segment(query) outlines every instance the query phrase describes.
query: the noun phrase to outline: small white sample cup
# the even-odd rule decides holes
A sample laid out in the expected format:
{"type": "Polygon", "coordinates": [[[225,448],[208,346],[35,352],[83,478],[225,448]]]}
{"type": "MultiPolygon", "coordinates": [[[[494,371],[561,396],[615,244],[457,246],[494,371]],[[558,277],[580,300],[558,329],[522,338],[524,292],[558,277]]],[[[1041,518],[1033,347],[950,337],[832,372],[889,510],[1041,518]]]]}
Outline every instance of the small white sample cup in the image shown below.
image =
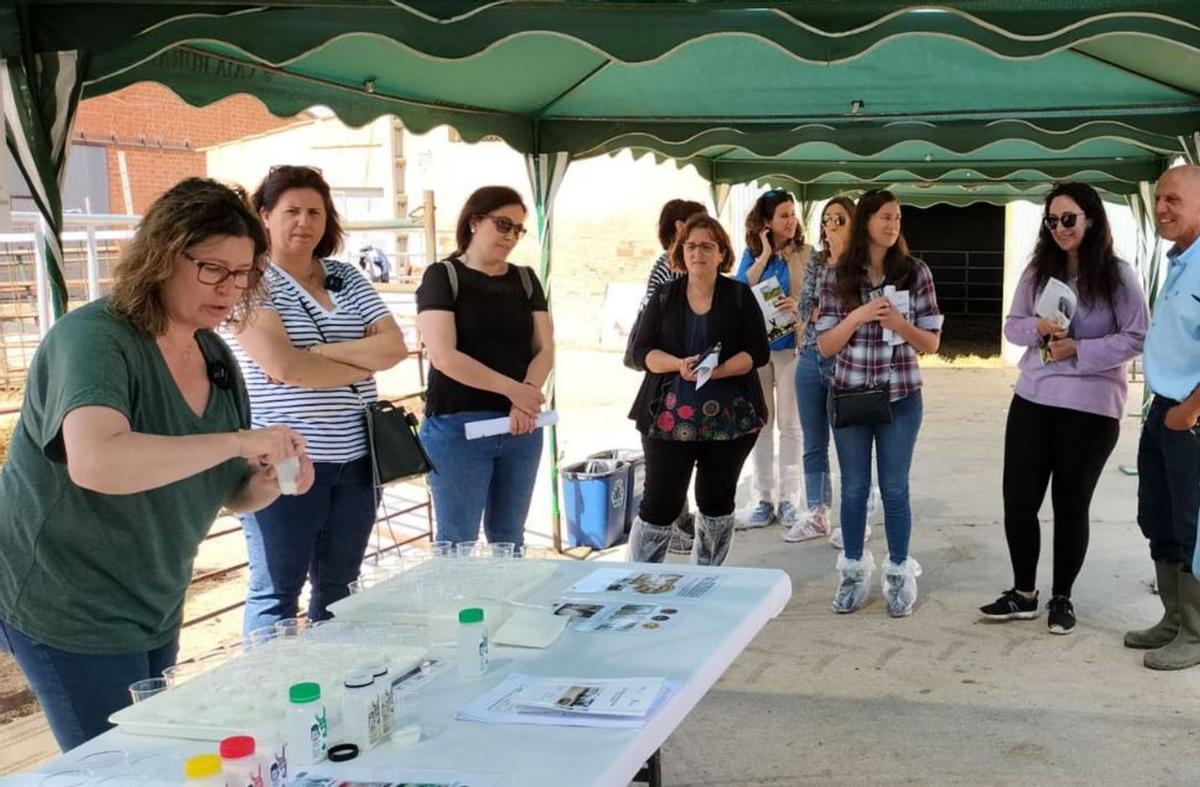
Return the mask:
{"type": "Polygon", "coordinates": [[[281,494],[286,495],[298,495],[297,481],[300,465],[299,457],[291,457],[274,463],[277,479],[281,494]]]}

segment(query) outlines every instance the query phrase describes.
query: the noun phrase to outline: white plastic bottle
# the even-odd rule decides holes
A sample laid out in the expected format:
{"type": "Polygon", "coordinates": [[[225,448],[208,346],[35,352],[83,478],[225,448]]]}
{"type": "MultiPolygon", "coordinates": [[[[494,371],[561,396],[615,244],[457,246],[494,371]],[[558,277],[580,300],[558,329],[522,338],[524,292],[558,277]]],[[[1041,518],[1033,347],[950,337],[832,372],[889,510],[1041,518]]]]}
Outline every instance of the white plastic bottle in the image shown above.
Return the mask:
{"type": "Polygon", "coordinates": [[[263,783],[262,762],[256,755],[256,742],[253,737],[246,735],[228,737],[222,740],[219,747],[222,773],[226,787],[260,787],[263,783]]]}
{"type": "Polygon", "coordinates": [[[222,761],[220,755],[209,753],[190,757],[184,762],[184,784],[188,787],[226,787],[226,780],[222,772],[222,761]]]}
{"type": "Polygon", "coordinates": [[[283,731],[277,727],[270,727],[260,726],[250,731],[256,739],[256,755],[262,763],[263,781],[264,787],[287,787],[288,779],[287,745],[283,731]]]}
{"type": "Polygon", "coordinates": [[[328,728],[326,711],[321,699],[320,685],[314,682],[305,682],[292,685],[289,690],[289,705],[286,724],[286,738],[289,762],[292,769],[322,761],[326,758],[328,728]]]}
{"type": "Polygon", "coordinates": [[[458,643],[457,647],[458,673],[463,676],[480,676],[487,672],[489,660],[489,644],[487,630],[484,620],[484,611],[480,608],[466,608],[459,611],[458,643]]]}
{"type": "Polygon", "coordinates": [[[364,671],[349,674],[343,681],[342,713],[343,737],[346,741],[355,744],[362,753],[372,744],[371,735],[371,719],[372,705],[376,700],[376,687],[372,675],[364,671]]]}

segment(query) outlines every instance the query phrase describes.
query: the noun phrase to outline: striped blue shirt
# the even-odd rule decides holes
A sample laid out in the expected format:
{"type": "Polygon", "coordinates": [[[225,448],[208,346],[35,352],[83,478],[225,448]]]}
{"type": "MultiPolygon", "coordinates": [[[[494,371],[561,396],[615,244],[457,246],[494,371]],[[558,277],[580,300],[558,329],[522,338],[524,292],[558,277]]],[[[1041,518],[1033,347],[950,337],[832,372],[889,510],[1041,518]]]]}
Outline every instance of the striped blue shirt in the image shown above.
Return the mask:
{"type": "MultiPolygon", "coordinates": [[[[326,389],[310,389],[272,381],[258,365],[247,356],[233,334],[222,332],[241,366],[250,398],[252,426],[257,428],[283,423],[299,431],[307,441],[307,451],[313,461],[339,463],[366,456],[368,447],[362,404],[350,385],[326,389]]],[[[332,343],[362,339],[368,326],[391,314],[368,280],[350,264],[326,259],[323,263],[327,274],[338,274],[346,283],[340,292],[329,292],[335,308],[329,312],[285,271],[274,263],[269,266],[265,276],[268,294],[263,307],[277,312],[293,345],[302,350],[319,343],[332,343]]],[[[378,399],[374,378],[355,384],[362,399],[369,402],[378,399]]]]}

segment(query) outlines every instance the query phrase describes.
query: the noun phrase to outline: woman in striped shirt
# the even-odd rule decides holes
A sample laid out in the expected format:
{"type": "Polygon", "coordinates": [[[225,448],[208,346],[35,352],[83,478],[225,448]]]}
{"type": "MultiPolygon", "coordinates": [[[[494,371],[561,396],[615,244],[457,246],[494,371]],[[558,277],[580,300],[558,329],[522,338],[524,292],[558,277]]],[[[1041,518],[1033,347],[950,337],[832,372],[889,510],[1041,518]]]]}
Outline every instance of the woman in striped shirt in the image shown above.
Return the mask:
{"type": "Polygon", "coordinates": [[[340,247],[344,236],[329,188],[318,169],[298,166],[274,166],[251,199],[269,233],[271,263],[266,271],[267,297],[232,337],[232,345],[247,381],[254,425],[288,424],[305,436],[317,479],[306,495],[280,497],[273,505],[243,519],[251,572],[244,624],[246,632],[297,615],[299,595],[307,578],[312,586],[307,616],[314,621],[328,618],[327,605],[348,595],[348,584],[356,580],[376,515],[378,496],[370,456],[362,403],[378,398],[373,373],[388,369],[408,356],[402,333],[384,303],[366,279],[352,265],[325,258],[340,247]]]}

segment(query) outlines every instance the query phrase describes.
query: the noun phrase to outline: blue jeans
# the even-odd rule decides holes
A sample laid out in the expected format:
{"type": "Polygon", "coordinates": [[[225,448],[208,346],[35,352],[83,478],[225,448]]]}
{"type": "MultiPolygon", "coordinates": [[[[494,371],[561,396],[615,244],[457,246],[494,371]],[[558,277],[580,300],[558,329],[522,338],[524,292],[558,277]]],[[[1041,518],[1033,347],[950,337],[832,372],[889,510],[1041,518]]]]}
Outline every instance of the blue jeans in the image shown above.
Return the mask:
{"type": "Polygon", "coordinates": [[[543,436],[541,428],[519,437],[510,434],[467,440],[464,429],[468,422],[509,416],[502,412],[461,412],[425,418],[421,430],[421,440],[437,470],[427,476],[435,507],[438,540],[461,542],[478,540],[481,517],[488,542],[511,542],[519,546],[524,543],[524,529],[542,452],[543,436]]]}
{"type": "Polygon", "coordinates": [[[866,509],[871,483],[871,457],[874,444],[884,515],[884,524],[891,560],[898,564],[907,559],[912,523],[909,490],[909,473],[915,445],[922,419],[923,407],[920,390],[902,399],[891,402],[892,421],[886,424],[835,428],[833,432],[842,477],[841,520],[846,559],[862,559],[866,521],[866,509]]]}
{"type": "Polygon", "coordinates": [[[57,743],[64,752],[72,749],[112,728],[107,717],[131,703],[128,687],[138,680],[161,676],[163,671],[174,664],[178,649],[178,633],[165,645],[153,650],[113,655],[89,655],[66,652],[38,642],[0,619],[0,649],[11,653],[40,702],[57,743]]]}
{"type": "Polygon", "coordinates": [[[834,358],[824,359],[816,348],[810,348],[801,352],[796,366],[795,381],[797,407],[802,430],[806,504],[809,510],[821,505],[829,506],[832,502],[832,485],[829,456],[830,426],[828,404],[830,380],[834,358]]]}
{"type": "Polygon", "coordinates": [[[315,621],[329,618],[328,605],[348,596],[348,585],[357,579],[376,517],[378,497],[373,483],[369,455],[346,463],[314,462],[315,480],[311,489],[302,496],[280,496],[271,506],[241,518],[251,570],[244,620],[245,633],[298,615],[299,597],[307,578],[311,586],[307,617],[315,621]]]}

